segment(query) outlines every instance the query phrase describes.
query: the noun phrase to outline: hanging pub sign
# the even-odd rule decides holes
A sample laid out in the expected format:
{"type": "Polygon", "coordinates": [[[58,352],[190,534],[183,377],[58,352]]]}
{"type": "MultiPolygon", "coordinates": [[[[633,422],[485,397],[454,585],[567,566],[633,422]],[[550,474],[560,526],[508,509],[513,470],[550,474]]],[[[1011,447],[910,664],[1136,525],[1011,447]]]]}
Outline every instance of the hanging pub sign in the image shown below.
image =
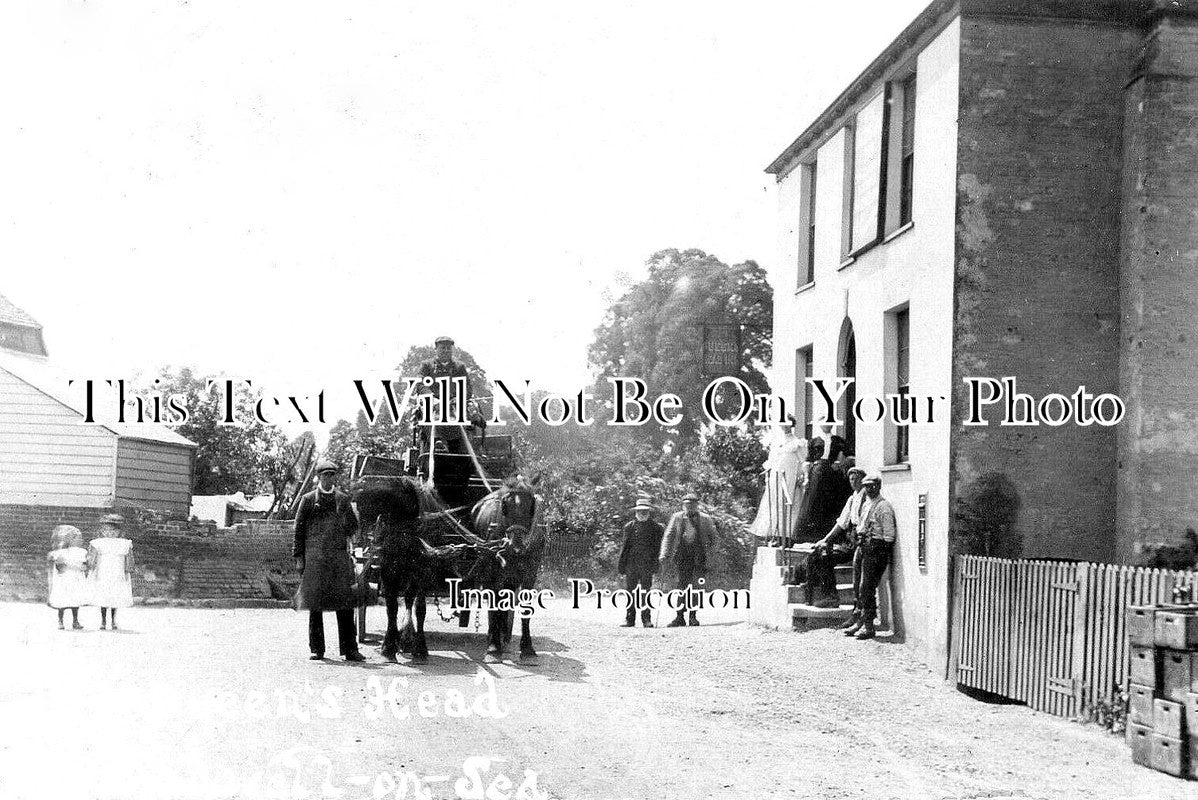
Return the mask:
{"type": "Polygon", "coordinates": [[[740,326],[735,324],[703,324],[703,371],[705,376],[714,376],[735,375],[740,372],[742,351],[740,326]]]}

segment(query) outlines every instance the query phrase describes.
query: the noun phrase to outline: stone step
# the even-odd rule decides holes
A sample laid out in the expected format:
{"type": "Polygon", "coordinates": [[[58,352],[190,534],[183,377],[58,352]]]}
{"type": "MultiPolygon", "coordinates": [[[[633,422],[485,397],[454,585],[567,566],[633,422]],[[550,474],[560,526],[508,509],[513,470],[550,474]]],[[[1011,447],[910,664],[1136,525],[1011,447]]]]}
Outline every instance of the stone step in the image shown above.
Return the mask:
{"type": "Polygon", "coordinates": [[[759,564],[765,566],[778,566],[782,564],[783,558],[782,551],[778,548],[759,546],[756,552],[755,564],[759,564]]]}
{"type": "Polygon", "coordinates": [[[852,615],[852,605],[842,605],[837,608],[819,608],[800,603],[790,603],[789,607],[792,617],[792,625],[797,630],[807,630],[821,628],[837,627],[852,615]]]}
{"type": "MultiPolygon", "coordinates": [[[[855,600],[852,582],[846,583],[838,583],[836,584],[838,598],[842,604],[847,603],[851,605],[855,600]]],[[[792,584],[787,586],[789,602],[794,603],[803,603],[805,595],[805,585],[801,584],[792,584]]]]}

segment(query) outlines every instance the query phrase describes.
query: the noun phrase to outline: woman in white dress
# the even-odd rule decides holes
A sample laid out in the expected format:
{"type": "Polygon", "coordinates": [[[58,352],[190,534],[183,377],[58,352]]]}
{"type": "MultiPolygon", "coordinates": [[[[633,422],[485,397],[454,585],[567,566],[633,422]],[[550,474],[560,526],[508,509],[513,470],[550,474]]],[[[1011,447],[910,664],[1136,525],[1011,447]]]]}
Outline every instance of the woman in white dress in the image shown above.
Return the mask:
{"type": "Polygon", "coordinates": [[[91,541],[89,556],[89,576],[92,592],[92,604],[101,607],[101,630],[105,628],[111,611],[111,630],[117,630],[116,609],[132,606],[132,541],[123,537],[121,527],[124,521],[119,515],[111,514],[102,518],[99,536],[91,541]]]}
{"type": "Polygon", "coordinates": [[[757,537],[768,540],[781,539],[788,534],[786,528],[787,504],[789,500],[792,517],[799,507],[803,485],[802,457],[806,452],[806,440],[795,436],[794,418],[790,417],[788,422],[776,428],[765,465],[765,487],[751,531],[757,537]]]}
{"type": "Polygon", "coordinates": [[[59,630],[65,629],[63,612],[69,608],[72,613],[74,630],[82,629],[78,616],[79,606],[89,605],[89,585],[87,579],[87,560],[88,552],[83,546],[83,535],[76,527],[68,525],[59,525],[54,529],[51,539],[51,549],[47,555],[48,578],[48,605],[57,610],[59,630]]]}

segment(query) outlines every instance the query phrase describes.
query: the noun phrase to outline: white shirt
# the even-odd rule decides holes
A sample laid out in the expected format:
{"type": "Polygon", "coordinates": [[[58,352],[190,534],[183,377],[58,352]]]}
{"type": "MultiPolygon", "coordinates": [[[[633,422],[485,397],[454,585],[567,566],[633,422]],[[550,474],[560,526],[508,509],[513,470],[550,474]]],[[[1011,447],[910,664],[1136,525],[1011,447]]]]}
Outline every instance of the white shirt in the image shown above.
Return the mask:
{"type": "Polygon", "coordinates": [[[847,531],[851,527],[857,527],[863,517],[863,509],[866,499],[866,493],[864,487],[852,494],[846,503],[836,523],[841,529],[847,531]]]}

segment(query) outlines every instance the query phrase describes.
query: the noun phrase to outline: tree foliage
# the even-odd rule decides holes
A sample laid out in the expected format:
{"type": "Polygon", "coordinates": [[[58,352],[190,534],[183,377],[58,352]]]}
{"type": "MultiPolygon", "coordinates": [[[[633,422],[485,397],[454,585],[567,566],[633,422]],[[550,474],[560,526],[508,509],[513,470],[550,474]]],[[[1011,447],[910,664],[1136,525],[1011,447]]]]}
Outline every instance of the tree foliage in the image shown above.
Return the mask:
{"type": "Polygon", "coordinates": [[[195,495],[231,494],[240,491],[250,494],[272,491],[272,468],[281,460],[288,445],[286,436],[276,427],[262,423],[254,417],[253,407],[256,397],[242,384],[234,384],[233,400],[235,425],[221,424],[225,416],[224,380],[220,380],[209,390],[206,386],[209,376],[198,376],[188,367],[178,369],[166,368],[158,375],[159,383],[153,388],[160,393],[182,395],[189,414],[188,422],[175,427],[176,431],[197,444],[192,490],[195,495]]]}
{"type": "MultiPolygon", "coordinates": [[[[751,260],[731,267],[700,249],[667,249],[657,252],[647,260],[648,277],[630,287],[609,308],[589,350],[589,360],[603,386],[607,377],[638,377],[645,381],[652,396],[666,391],[680,396],[686,416],[676,431],[682,445],[692,444],[697,436],[701,414],[701,395],[709,380],[703,376],[702,346],[703,324],[733,323],[741,326],[742,366],[736,374],[754,393],[769,391],[766,373],[772,357],[772,292],[765,270],[751,260]]],[[[718,400],[720,406],[736,402],[726,390],[718,400]]],[[[666,431],[646,427],[659,439],[666,431]]]]}
{"type": "Polygon", "coordinates": [[[737,482],[729,481],[729,466],[714,464],[703,447],[671,454],[646,437],[598,425],[586,429],[568,425],[556,428],[535,424],[516,433],[517,449],[523,470],[542,475],[540,491],[545,499],[541,510],[551,538],[581,543],[586,554],[579,562],[566,565],[572,575],[613,581],[622,541],[622,526],[632,518],[631,508],[640,492],[651,494],[658,509],[656,516],[664,524],[673,512],[681,509],[681,498],[692,489],[702,497],[701,509],[715,519],[719,532],[709,563],[712,586],[743,586],[752,562],[752,540],[746,528],[757,499],[756,486],[744,492],[737,482]]]}

